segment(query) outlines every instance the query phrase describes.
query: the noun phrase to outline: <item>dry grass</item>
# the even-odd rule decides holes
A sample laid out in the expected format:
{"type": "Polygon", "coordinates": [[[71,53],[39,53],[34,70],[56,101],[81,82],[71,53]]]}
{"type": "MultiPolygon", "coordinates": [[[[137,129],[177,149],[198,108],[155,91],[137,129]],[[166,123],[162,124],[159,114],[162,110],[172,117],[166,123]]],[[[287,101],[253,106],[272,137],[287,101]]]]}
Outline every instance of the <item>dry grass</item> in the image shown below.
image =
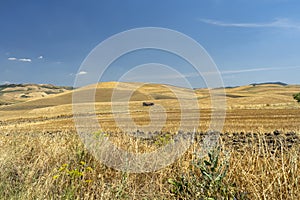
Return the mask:
{"type": "MultiPolygon", "coordinates": [[[[171,165],[159,171],[151,173],[135,174],[122,173],[106,167],[93,158],[91,154],[86,151],[76,133],[69,132],[27,133],[28,134],[12,132],[7,135],[0,135],[1,147],[0,199],[110,199],[177,199],[170,191],[172,186],[168,182],[169,178],[177,179],[183,174],[188,174],[193,170],[189,163],[195,157],[194,152],[201,148],[198,144],[200,136],[197,141],[184,156],[171,165]]],[[[230,155],[230,167],[224,181],[228,185],[234,186],[236,193],[245,195],[250,199],[300,199],[299,190],[300,160],[298,156],[300,152],[299,143],[288,147],[285,144],[284,136],[276,142],[280,143],[276,149],[270,147],[264,134],[257,137],[249,137],[247,144],[239,143],[238,148],[234,148],[226,142],[231,141],[226,137],[221,137],[224,141],[222,142],[223,152],[230,155]]],[[[112,136],[115,143],[121,146],[129,142],[112,136]]],[[[132,141],[128,147],[136,146],[136,141],[132,141]]],[[[225,159],[224,155],[221,159],[225,159]]]]}
{"type": "MultiPolygon", "coordinates": [[[[169,178],[175,179],[191,172],[196,169],[189,163],[196,158],[194,152],[201,149],[201,137],[197,138],[197,142],[178,160],[171,165],[156,172],[139,174],[123,173],[107,167],[97,161],[84,147],[76,132],[72,116],[71,93],[64,93],[50,97],[7,106],[0,106],[0,199],[174,199],[179,198],[170,192],[173,186],[168,183],[169,178]]],[[[246,194],[248,199],[300,199],[299,191],[300,163],[299,155],[300,151],[299,137],[300,129],[300,117],[299,106],[293,99],[291,95],[300,91],[300,86],[284,86],[270,85],[266,86],[249,86],[227,89],[227,114],[220,142],[222,147],[222,154],[221,159],[226,159],[226,155],[230,155],[229,159],[230,167],[223,182],[232,188],[239,196],[246,194]],[[278,136],[270,136],[265,132],[272,132],[276,129],[283,132],[278,136]],[[296,133],[293,138],[284,134],[292,131],[296,133]],[[270,141],[270,137],[275,139],[270,141]]],[[[180,119],[180,109],[173,93],[166,87],[151,84],[138,89],[131,99],[129,114],[137,124],[149,124],[149,108],[141,106],[139,99],[152,101],[164,107],[168,118],[162,132],[177,133],[180,119]]],[[[111,132],[110,138],[112,142],[129,150],[143,152],[152,150],[164,144],[164,136],[160,136],[152,141],[138,141],[121,135],[120,130],[114,122],[114,117],[111,111],[111,103],[106,100],[117,83],[106,83],[97,89],[99,93],[96,105],[96,110],[99,121],[104,131],[111,132]]],[[[198,132],[207,131],[210,122],[211,112],[208,89],[197,90],[200,109],[200,121],[198,132]]],[[[184,95],[187,91],[178,87],[178,92],[184,95]]],[[[125,88],[130,88],[135,86],[126,82],[125,88]]]]}

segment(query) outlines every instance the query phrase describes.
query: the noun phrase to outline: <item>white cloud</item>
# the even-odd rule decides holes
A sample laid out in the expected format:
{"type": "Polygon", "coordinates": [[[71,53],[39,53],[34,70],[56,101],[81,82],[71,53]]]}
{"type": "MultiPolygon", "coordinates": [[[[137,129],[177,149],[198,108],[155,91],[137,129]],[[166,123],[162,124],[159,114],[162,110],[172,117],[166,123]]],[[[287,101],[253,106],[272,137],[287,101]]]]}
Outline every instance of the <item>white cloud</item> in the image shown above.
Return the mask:
{"type": "Polygon", "coordinates": [[[300,69],[300,66],[283,66],[281,67],[263,67],[257,68],[259,67],[253,68],[242,69],[230,70],[211,71],[210,71],[195,73],[191,73],[179,75],[169,76],[163,76],[162,74],[162,77],[170,79],[185,78],[189,78],[201,76],[212,75],[219,75],[217,74],[227,75],[243,73],[255,72],[264,71],[284,70],[291,69],[300,69]]]}
{"type": "Polygon", "coordinates": [[[27,62],[31,62],[32,60],[28,58],[18,58],[20,59],[13,57],[9,57],[8,60],[13,61],[27,62]]]}
{"type": "Polygon", "coordinates": [[[285,67],[272,67],[256,68],[241,69],[235,70],[229,70],[221,71],[221,74],[230,74],[243,73],[252,72],[263,71],[280,70],[292,69],[296,69],[300,68],[300,66],[287,66],[285,67]]]}
{"type": "Polygon", "coordinates": [[[134,74],[131,76],[126,77],[123,81],[137,81],[144,82],[150,80],[157,80],[155,79],[162,80],[177,80],[181,79],[197,77],[202,76],[219,75],[230,75],[242,73],[246,73],[264,71],[284,70],[291,69],[300,69],[300,66],[283,66],[281,67],[256,67],[244,69],[227,70],[211,71],[205,71],[193,73],[175,74],[177,73],[170,74],[164,73],[156,74],[151,74],[151,72],[145,73],[140,73],[134,74]]]}
{"type": "Polygon", "coordinates": [[[270,22],[260,23],[230,23],[216,20],[208,19],[200,19],[200,21],[205,23],[217,26],[228,27],[232,27],[251,28],[289,28],[300,29],[300,23],[296,23],[286,18],[276,18],[276,19],[270,22]]]}
{"type": "Polygon", "coordinates": [[[81,71],[76,75],[84,75],[88,73],[85,71],[81,71]]]}
{"type": "Polygon", "coordinates": [[[37,58],[39,59],[43,59],[43,56],[42,55],[37,58]]]}
{"type": "Polygon", "coordinates": [[[18,60],[18,61],[23,62],[31,62],[32,60],[28,58],[21,58],[19,59],[18,60]]]}

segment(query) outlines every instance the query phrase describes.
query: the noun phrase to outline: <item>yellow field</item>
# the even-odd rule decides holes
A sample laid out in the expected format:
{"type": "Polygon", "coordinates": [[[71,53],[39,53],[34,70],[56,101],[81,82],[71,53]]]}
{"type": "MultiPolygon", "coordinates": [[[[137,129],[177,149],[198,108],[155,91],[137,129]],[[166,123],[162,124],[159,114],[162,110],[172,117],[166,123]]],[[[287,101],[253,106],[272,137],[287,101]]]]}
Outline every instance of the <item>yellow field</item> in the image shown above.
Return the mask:
{"type": "MultiPolygon", "coordinates": [[[[242,131],[247,132],[260,131],[258,132],[272,131],[276,129],[284,131],[299,131],[300,127],[300,118],[299,105],[291,96],[300,91],[300,86],[259,85],[257,86],[246,86],[226,89],[226,120],[224,126],[223,132],[238,132],[242,131]]],[[[7,106],[0,107],[0,120],[6,126],[1,126],[1,129],[11,129],[13,127],[24,130],[49,130],[74,129],[72,107],[72,92],[65,92],[65,93],[54,95],[47,97],[28,101],[7,106]]],[[[150,122],[149,113],[150,107],[143,107],[141,102],[146,101],[154,102],[155,106],[159,105],[163,107],[167,116],[165,130],[176,129],[180,120],[181,112],[181,108],[176,96],[173,91],[180,95],[181,98],[189,96],[190,90],[186,89],[160,85],[156,84],[147,84],[137,89],[132,95],[128,103],[125,95],[122,99],[122,91],[126,96],[126,92],[131,90],[135,87],[135,83],[123,83],[119,88],[118,98],[116,101],[120,102],[120,106],[129,104],[128,117],[130,117],[138,124],[146,124],[150,122]]],[[[95,100],[96,113],[103,129],[116,129],[114,117],[112,109],[111,96],[117,83],[102,83],[97,87],[95,100]]],[[[200,116],[199,131],[207,131],[210,121],[211,109],[209,89],[199,89],[194,92],[198,100],[199,110],[191,112],[199,112],[200,116]]],[[[91,86],[80,90],[83,97],[88,90],[94,89],[91,86]]],[[[161,112],[160,108],[155,110],[161,112]]]]}
{"type": "MultiPolygon", "coordinates": [[[[33,98],[27,101],[18,102],[13,104],[0,106],[0,199],[141,199],[181,199],[196,198],[183,192],[181,197],[171,192],[172,188],[168,182],[169,178],[176,179],[190,170],[195,170],[189,164],[191,160],[195,159],[194,151],[201,148],[200,143],[196,143],[178,160],[173,164],[156,172],[139,174],[129,174],[108,168],[100,163],[85,149],[76,132],[72,109],[72,91],[66,91],[59,94],[54,94],[41,98],[33,98]]],[[[225,151],[230,155],[229,160],[230,166],[223,183],[233,186],[237,199],[300,199],[300,188],[299,184],[300,168],[300,142],[299,138],[300,128],[300,106],[291,95],[300,92],[300,86],[296,85],[285,86],[270,84],[269,85],[245,86],[225,89],[226,97],[226,117],[220,140],[220,145],[224,151],[221,158],[226,161],[225,151]],[[278,130],[278,137],[273,134],[274,130],[278,130]]],[[[179,131],[180,127],[182,108],[189,109],[189,104],[181,105],[176,94],[183,98],[189,98],[194,92],[200,109],[190,109],[185,121],[185,125],[190,128],[184,131],[191,131],[196,128],[201,141],[201,133],[208,131],[211,120],[211,114],[214,109],[210,101],[211,97],[209,89],[198,89],[194,91],[187,89],[157,84],[121,83],[110,82],[97,85],[95,97],[95,107],[97,118],[103,132],[109,132],[111,141],[127,150],[137,152],[145,152],[162,146],[169,140],[164,133],[169,132],[172,136],[179,131]],[[150,124],[150,113],[166,114],[166,122],[163,127],[161,135],[152,142],[131,138],[123,135],[122,130],[115,122],[114,117],[125,118],[130,118],[139,126],[150,124]],[[200,119],[197,127],[188,126],[191,118],[200,113],[200,119]],[[113,112],[111,100],[113,92],[117,92],[118,96],[114,101],[119,113],[113,112]],[[144,101],[156,103],[151,107],[141,106],[144,101]],[[127,93],[134,90],[128,103],[127,93]],[[128,109],[123,109],[128,104],[128,109]]],[[[94,86],[77,89],[83,98],[94,86]]],[[[91,104],[88,99],[83,99],[86,104],[91,104]]],[[[158,123],[160,119],[152,119],[158,123]]],[[[137,131],[133,126],[132,131],[137,131]]]]}

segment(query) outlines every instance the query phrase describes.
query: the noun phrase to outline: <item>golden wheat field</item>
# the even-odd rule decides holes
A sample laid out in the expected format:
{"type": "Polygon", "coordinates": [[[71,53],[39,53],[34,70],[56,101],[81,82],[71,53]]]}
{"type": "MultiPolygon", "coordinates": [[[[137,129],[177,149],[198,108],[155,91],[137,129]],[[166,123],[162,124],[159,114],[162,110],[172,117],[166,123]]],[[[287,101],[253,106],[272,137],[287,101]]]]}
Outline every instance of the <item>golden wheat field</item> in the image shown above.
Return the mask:
{"type": "MultiPolygon", "coordinates": [[[[300,153],[300,105],[293,98],[293,94],[300,92],[300,86],[272,84],[252,85],[212,90],[225,92],[226,104],[224,108],[226,112],[225,119],[218,142],[218,151],[206,158],[197,157],[197,152],[202,148],[201,143],[205,134],[209,131],[214,107],[211,102],[211,89],[198,89],[192,90],[168,85],[156,84],[125,83],[108,82],[76,89],[82,97],[85,104],[94,103],[84,99],[86,92],[95,88],[95,109],[96,117],[101,127],[100,133],[106,133],[108,138],[115,144],[131,152],[140,153],[152,151],[171,142],[173,137],[181,130],[182,110],[178,96],[187,100],[192,92],[195,96],[199,109],[190,109],[186,117],[186,127],[196,113],[200,115],[198,126],[193,129],[182,130],[186,133],[193,132],[195,141],[183,155],[173,163],[164,168],[154,172],[134,173],[122,172],[106,166],[100,162],[85,148],[76,131],[72,109],[72,99],[73,91],[69,88],[46,88],[40,89],[36,86],[16,86],[0,90],[0,102],[5,102],[0,107],[0,199],[300,199],[300,153]],[[115,101],[119,112],[117,116],[123,119],[131,118],[139,127],[161,118],[151,118],[150,112],[165,116],[165,123],[155,136],[150,139],[145,140],[124,134],[116,122],[111,98],[116,90],[119,94],[115,101]],[[141,102],[153,102],[155,106],[143,106],[141,102]],[[133,91],[127,102],[127,93],[133,91]],[[126,103],[128,109],[122,109],[126,103]]],[[[189,104],[184,105],[189,109],[189,104]]]]}

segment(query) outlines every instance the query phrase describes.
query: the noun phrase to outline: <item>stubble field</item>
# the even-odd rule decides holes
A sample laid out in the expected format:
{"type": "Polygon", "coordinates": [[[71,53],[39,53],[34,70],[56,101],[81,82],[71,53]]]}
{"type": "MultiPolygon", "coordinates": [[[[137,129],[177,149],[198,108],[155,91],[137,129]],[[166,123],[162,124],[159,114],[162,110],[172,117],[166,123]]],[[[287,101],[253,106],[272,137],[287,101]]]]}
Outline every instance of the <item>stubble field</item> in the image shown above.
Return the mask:
{"type": "MultiPolygon", "coordinates": [[[[155,172],[143,173],[128,173],[115,170],[104,165],[98,161],[86,150],[75,129],[72,107],[72,91],[66,91],[45,97],[19,101],[10,105],[4,105],[0,107],[0,199],[185,199],[299,199],[300,160],[298,156],[300,152],[300,119],[299,104],[293,100],[292,95],[300,91],[300,86],[285,86],[273,84],[266,85],[246,86],[225,89],[226,95],[226,115],[223,128],[217,143],[220,148],[218,170],[227,172],[221,182],[215,185],[211,181],[208,185],[202,170],[191,161],[205,163],[202,158],[197,157],[197,152],[202,149],[201,142],[208,131],[211,120],[212,106],[210,100],[210,94],[208,89],[199,89],[195,91],[199,109],[189,111],[188,119],[200,113],[199,125],[194,130],[182,130],[186,132],[194,132],[194,142],[185,154],[174,163],[155,172]],[[227,163],[229,167],[226,171],[222,162],[227,163]]],[[[136,153],[149,152],[168,144],[182,127],[180,126],[182,109],[174,91],[183,97],[192,91],[182,88],[153,84],[147,84],[137,89],[132,95],[129,102],[129,109],[118,113],[117,118],[131,118],[137,125],[146,125],[151,123],[149,112],[166,114],[166,121],[163,127],[149,139],[145,140],[125,134],[115,122],[115,114],[112,110],[111,95],[117,83],[102,83],[97,87],[95,109],[101,129],[112,142],[122,148],[136,153]],[[155,102],[155,106],[149,107],[141,106],[143,101],[155,102]]],[[[134,88],[136,83],[123,83],[120,92],[134,88]]],[[[127,102],[122,96],[118,99],[120,108],[127,102]]],[[[83,93],[93,87],[81,88],[83,93]]],[[[152,121],[161,120],[153,118],[152,121]]]]}

